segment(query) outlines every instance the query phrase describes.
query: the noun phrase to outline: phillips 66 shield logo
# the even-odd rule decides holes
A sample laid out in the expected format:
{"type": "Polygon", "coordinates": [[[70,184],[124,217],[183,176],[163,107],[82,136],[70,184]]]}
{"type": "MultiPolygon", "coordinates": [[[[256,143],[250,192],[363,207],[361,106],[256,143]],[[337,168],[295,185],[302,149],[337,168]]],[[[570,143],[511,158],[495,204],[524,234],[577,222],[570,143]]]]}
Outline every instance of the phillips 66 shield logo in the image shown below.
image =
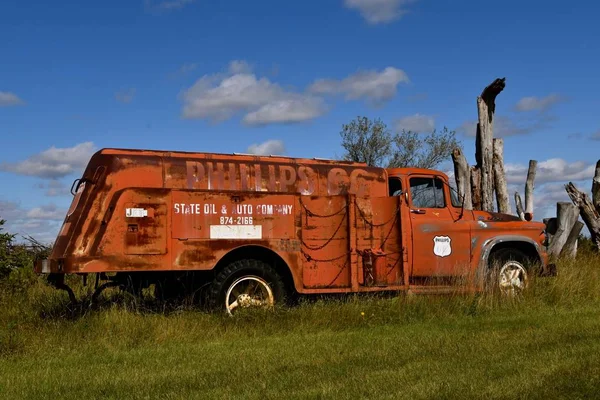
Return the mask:
{"type": "Polygon", "coordinates": [[[433,238],[434,244],[434,253],[436,256],[443,257],[447,256],[451,254],[451,241],[450,237],[446,236],[436,236],[433,238]]]}

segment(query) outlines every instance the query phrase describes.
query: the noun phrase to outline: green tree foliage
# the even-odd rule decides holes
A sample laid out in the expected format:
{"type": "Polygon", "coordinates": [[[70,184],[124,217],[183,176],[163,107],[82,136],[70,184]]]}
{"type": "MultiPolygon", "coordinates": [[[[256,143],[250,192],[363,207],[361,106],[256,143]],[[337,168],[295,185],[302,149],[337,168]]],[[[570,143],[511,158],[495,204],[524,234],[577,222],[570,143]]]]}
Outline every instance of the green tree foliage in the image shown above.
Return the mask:
{"type": "Polygon", "coordinates": [[[11,254],[12,244],[15,236],[5,232],[3,232],[4,228],[3,227],[6,222],[5,220],[0,219],[0,278],[6,276],[12,269],[12,258],[11,254]]]}
{"type": "Polygon", "coordinates": [[[428,135],[405,130],[392,134],[384,122],[379,119],[370,120],[369,118],[359,116],[348,124],[344,124],[340,133],[342,140],[342,145],[345,150],[344,159],[357,162],[363,162],[371,166],[392,168],[397,167],[407,167],[434,168],[451,158],[451,151],[455,148],[462,148],[462,144],[456,137],[455,131],[449,131],[445,126],[441,132],[434,130],[428,135]]]}
{"type": "Polygon", "coordinates": [[[5,232],[3,227],[7,221],[0,219],[0,279],[7,277],[13,271],[33,266],[33,262],[38,258],[47,256],[50,250],[50,247],[43,245],[30,237],[25,238],[27,244],[21,243],[15,243],[16,235],[5,232]]]}

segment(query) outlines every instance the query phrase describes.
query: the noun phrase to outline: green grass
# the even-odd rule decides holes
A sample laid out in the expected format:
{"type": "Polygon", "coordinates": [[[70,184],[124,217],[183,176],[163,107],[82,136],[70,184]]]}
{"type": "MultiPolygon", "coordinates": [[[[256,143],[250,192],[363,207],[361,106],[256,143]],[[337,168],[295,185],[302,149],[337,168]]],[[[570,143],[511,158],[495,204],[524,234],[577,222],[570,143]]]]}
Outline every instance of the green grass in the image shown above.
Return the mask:
{"type": "Polygon", "coordinates": [[[363,398],[416,399],[597,398],[600,388],[600,258],[586,255],[577,261],[559,263],[559,277],[536,279],[525,296],[509,302],[485,295],[424,297],[356,298],[312,302],[271,312],[256,312],[236,319],[186,308],[163,311],[150,301],[136,306],[116,295],[114,304],[98,310],[84,309],[66,310],[66,294],[47,287],[25,272],[5,284],[0,295],[0,398],[12,399],[27,398],[70,399],[95,398],[134,399],[281,398],[363,398]]]}

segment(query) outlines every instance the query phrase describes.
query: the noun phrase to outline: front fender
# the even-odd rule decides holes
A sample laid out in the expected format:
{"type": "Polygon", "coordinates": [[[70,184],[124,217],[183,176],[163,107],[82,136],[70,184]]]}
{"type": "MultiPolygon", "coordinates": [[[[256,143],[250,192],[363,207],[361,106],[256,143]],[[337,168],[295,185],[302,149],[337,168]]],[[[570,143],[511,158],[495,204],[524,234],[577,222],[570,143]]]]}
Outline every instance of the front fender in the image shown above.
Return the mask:
{"type": "Polygon", "coordinates": [[[542,250],[541,245],[529,237],[518,235],[499,235],[485,240],[481,247],[481,251],[478,263],[476,276],[478,284],[483,286],[488,269],[489,257],[494,247],[501,243],[525,243],[534,247],[543,271],[547,266],[547,258],[542,250]]]}

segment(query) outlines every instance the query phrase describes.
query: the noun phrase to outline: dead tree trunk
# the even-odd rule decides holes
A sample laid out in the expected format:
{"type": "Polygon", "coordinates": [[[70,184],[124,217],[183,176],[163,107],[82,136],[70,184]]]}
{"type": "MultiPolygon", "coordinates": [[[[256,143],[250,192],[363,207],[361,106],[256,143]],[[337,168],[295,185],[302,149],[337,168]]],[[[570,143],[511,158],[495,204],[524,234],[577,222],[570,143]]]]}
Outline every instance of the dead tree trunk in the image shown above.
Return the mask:
{"type": "Polygon", "coordinates": [[[554,234],[556,234],[557,226],[557,220],[556,216],[551,218],[546,218],[542,221],[546,226],[546,231],[547,239],[548,243],[551,243],[553,239],[554,234]]]}
{"type": "Polygon", "coordinates": [[[537,161],[535,160],[529,160],[529,166],[525,188],[525,219],[530,222],[533,218],[533,198],[535,175],[536,175],[537,161]]]}
{"type": "Polygon", "coordinates": [[[459,196],[464,205],[464,209],[473,210],[471,195],[471,180],[470,169],[466,159],[460,148],[455,148],[452,153],[452,157],[454,165],[454,169],[455,179],[459,196]]]}
{"type": "Polygon", "coordinates": [[[481,187],[481,177],[479,168],[472,166],[470,176],[471,180],[472,202],[473,210],[482,210],[481,187]]]}
{"type": "Polygon", "coordinates": [[[600,160],[598,160],[595,170],[595,175],[593,179],[592,188],[592,201],[595,208],[598,213],[600,214],[600,160]]]}
{"type": "Polygon", "coordinates": [[[560,255],[561,257],[574,258],[576,257],[578,240],[579,235],[584,225],[583,223],[577,220],[573,226],[561,251],[560,255]]]}
{"type": "Polygon", "coordinates": [[[499,138],[495,138],[493,141],[493,164],[494,180],[496,192],[497,208],[499,213],[511,214],[512,213],[510,205],[508,192],[504,168],[503,155],[503,139],[499,138]]]}
{"type": "Polygon", "coordinates": [[[579,216],[579,209],[574,204],[566,202],[557,202],[557,229],[549,245],[548,254],[557,257],[559,256],[579,216]]]}
{"type": "Polygon", "coordinates": [[[477,98],[478,116],[478,121],[476,139],[476,157],[477,165],[480,169],[482,210],[487,211],[493,211],[493,188],[494,184],[493,167],[493,119],[495,111],[495,100],[497,96],[505,88],[505,78],[495,80],[483,90],[482,94],[477,98]]]}
{"type": "Polygon", "coordinates": [[[525,215],[522,203],[522,200],[518,192],[515,192],[514,196],[515,200],[516,210],[518,217],[523,221],[525,221],[525,215]]]}
{"type": "Polygon", "coordinates": [[[597,248],[600,252],[600,213],[595,209],[594,205],[588,196],[584,193],[578,190],[572,182],[569,182],[565,187],[567,193],[574,204],[579,207],[580,213],[583,220],[590,232],[592,242],[596,245],[597,248]]]}

